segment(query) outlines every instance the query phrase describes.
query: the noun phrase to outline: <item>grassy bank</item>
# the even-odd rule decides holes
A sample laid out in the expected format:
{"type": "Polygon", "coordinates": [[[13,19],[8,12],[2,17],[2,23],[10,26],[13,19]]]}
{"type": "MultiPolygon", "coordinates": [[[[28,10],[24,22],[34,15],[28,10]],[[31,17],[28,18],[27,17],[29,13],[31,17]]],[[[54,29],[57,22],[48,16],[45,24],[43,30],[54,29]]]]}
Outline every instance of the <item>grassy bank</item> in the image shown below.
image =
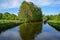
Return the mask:
{"type": "Polygon", "coordinates": [[[49,20],[48,23],[50,25],[59,31],[60,31],[60,21],[49,20]]]}
{"type": "Polygon", "coordinates": [[[0,32],[3,31],[8,30],[6,29],[12,28],[21,24],[22,23],[18,20],[0,20],[0,32]]]}

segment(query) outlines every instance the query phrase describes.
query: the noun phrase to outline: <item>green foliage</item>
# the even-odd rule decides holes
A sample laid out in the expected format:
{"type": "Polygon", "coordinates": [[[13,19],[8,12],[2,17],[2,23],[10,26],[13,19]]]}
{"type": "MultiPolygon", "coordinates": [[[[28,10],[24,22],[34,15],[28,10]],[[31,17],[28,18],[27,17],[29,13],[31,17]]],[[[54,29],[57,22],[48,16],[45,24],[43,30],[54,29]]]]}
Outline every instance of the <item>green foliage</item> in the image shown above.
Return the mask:
{"type": "Polygon", "coordinates": [[[8,18],[9,20],[10,13],[6,12],[3,14],[3,19],[7,20],[8,18]]]}
{"type": "Polygon", "coordinates": [[[49,15],[45,16],[49,19],[47,20],[51,20],[60,21],[60,14],[56,15],[49,15]]]}
{"type": "Polygon", "coordinates": [[[10,14],[9,19],[10,20],[15,20],[16,19],[16,15],[12,14],[10,14]]]}
{"type": "Polygon", "coordinates": [[[60,21],[60,14],[58,14],[57,17],[57,21],[60,21]]]}
{"type": "Polygon", "coordinates": [[[2,19],[2,15],[4,14],[0,13],[0,19],[2,19]]]}
{"type": "Polygon", "coordinates": [[[5,14],[0,13],[0,19],[3,20],[18,20],[18,16],[14,15],[16,14],[11,14],[8,12],[3,13],[5,14]]]}
{"type": "Polygon", "coordinates": [[[19,13],[18,16],[20,20],[21,21],[25,22],[38,21],[42,21],[42,15],[41,8],[39,8],[32,3],[33,2],[27,3],[29,2],[24,1],[20,7],[19,13]]]}

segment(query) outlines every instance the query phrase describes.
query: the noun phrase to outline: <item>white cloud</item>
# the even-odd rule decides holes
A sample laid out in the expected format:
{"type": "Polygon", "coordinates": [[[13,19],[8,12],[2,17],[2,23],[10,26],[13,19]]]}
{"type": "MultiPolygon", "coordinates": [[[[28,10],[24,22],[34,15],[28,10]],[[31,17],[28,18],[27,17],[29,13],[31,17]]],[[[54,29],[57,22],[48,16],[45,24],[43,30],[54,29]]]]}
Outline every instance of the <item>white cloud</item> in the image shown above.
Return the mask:
{"type": "Polygon", "coordinates": [[[46,6],[50,5],[54,4],[52,5],[59,4],[60,4],[60,0],[59,1],[57,0],[58,1],[52,0],[25,0],[29,2],[34,2],[34,4],[42,6],[46,6]]]}
{"type": "Polygon", "coordinates": [[[26,0],[26,1],[30,2],[29,1],[33,2],[38,5],[47,5],[51,4],[51,1],[49,0],[26,0]]]}
{"type": "Polygon", "coordinates": [[[9,8],[17,8],[21,5],[20,1],[21,3],[21,0],[8,0],[8,1],[0,4],[0,8],[4,9],[9,8]]]}
{"type": "Polygon", "coordinates": [[[49,0],[39,0],[39,2],[37,2],[41,5],[45,6],[46,5],[50,5],[52,2],[49,0]]]}
{"type": "Polygon", "coordinates": [[[60,4],[60,0],[58,1],[51,3],[53,4],[60,4]]]}
{"type": "MultiPolygon", "coordinates": [[[[0,4],[0,8],[2,9],[15,8],[19,8],[19,7],[21,4],[23,0],[6,0],[5,3],[4,0],[2,0],[3,2],[1,3],[0,4]]],[[[51,0],[27,0],[25,1],[32,2],[36,5],[41,6],[46,6],[51,5],[60,4],[60,0],[59,1],[51,0]]]]}

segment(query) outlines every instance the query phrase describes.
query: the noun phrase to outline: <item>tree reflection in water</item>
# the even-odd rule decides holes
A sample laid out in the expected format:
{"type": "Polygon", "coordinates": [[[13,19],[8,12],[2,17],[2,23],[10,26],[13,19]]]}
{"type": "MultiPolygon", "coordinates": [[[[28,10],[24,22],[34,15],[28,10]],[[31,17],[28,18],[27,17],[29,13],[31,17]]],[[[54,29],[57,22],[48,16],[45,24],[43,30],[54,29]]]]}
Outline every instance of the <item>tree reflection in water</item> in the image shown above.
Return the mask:
{"type": "Polygon", "coordinates": [[[35,37],[40,33],[41,33],[42,29],[42,23],[40,22],[35,22],[33,23],[25,23],[21,25],[20,26],[20,30],[19,31],[22,38],[22,40],[34,40],[35,37]]]}

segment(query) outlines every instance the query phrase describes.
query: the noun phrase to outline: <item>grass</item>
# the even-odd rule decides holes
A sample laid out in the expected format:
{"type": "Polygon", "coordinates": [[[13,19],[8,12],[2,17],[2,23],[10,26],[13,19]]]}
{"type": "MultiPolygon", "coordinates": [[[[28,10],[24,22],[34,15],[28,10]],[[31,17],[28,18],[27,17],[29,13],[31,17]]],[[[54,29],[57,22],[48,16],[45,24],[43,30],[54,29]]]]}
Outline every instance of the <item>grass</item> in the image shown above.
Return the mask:
{"type": "Polygon", "coordinates": [[[48,20],[48,22],[60,23],[60,21],[52,20],[48,20]]]}
{"type": "Polygon", "coordinates": [[[60,21],[50,20],[48,22],[49,26],[50,25],[59,31],[60,31],[60,21]]]}
{"type": "Polygon", "coordinates": [[[20,20],[0,20],[0,24],[3,23],[15,22],[16,23],[20,22],[20,20]]]}

